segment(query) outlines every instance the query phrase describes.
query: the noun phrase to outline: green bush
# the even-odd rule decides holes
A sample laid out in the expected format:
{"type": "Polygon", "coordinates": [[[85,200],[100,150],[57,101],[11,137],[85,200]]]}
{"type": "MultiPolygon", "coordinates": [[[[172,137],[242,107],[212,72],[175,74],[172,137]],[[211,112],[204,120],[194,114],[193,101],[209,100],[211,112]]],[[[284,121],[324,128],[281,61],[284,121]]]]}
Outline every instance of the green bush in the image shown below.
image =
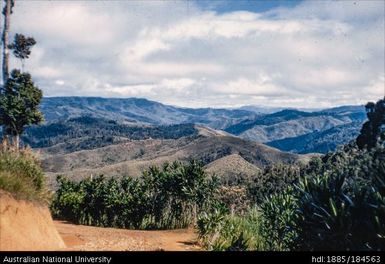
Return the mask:
{"type": "Polygon", "coordinates": [[[284,191],[287,187],[292,185],[297,182],[300,176],[301,172],[301,166],[297,165],[273,164],[265,167],[258,177],[255,178],[252,183],[247,186],[249,198],[258,205],[262,204],[268,196],[284,191]]]}
{"type": "Polygon", "coordinates": [[[365,150],[347,158],[348,162],[340,162],[343,166],[336,165],[334,169],[328,170],[317,176],[303,179],[298,186],[299,208],[299,216],[297,220],[298,230],[298,243],[299,249],[336,250],[385,250],[385,150],[382,146],[369,151],[365,150]]]}
{"type": "Polygon", "coordinates": [[[34,156],[31,151],[27,149],[21,150],[14,150],[6,148],[0,148],[0,188],[9,192],[17,198],[37,201],[42,202],[46,202],[49,196],[45,186],[45,181],[44,174],[37,159],[34,156]]]}
{"type": "Polygon", "coordinates": [[[379,146],[371,150],[359,150],[350,145],[324,157],[321,166],[309,165],[304,176],[292,190],[288,190],[284,193],[275,195],[262,206],[263,216],[263,229],[262,233],[272,247],[277,249],[314,250],[385,250],[385,150],[383,146],[379,146]],[[275,242],[283,242],[283,247],[275,245],[275,242]]]}
{"type": "Polygon", "coordinates": [[[263,237],[260,234],[261,219],[260,214],[256,209],[250,210],[247,215],[241,216],[232,215],[228,213],[227,209],[221,208],[216,208],[210,213],[204,213],[200,215],[197,224],[199,239],[200,243],[208,250],[223,251],[234,251],[257,250],[267,250],[263,237]]]}
{"type": "Polygon", "coordinates": [[[215,180],[208,178],[199,163],[193,161],[186,165],[176,162],[172,164],[164,164],[162,168],[151,167],[143,173],[142,177],[135,179],[126,176],[119,180],[114,178],[107,178],[100,176],[94,179],[85,179],[77,183],[62,177],[58,177],[59,188],[54,198],[51,208],[55,217],[89,225],[142,229],[158,229],[183,228],[195,223],[197,214],[208,207],[214,196],[216,188],[215,180]]]}
{"type": "Polygon", "coordinates": [[[262,216],[261,225],[261,235],[265,238],[266,244],[269,250],[286,251],[295,247],[295,241],[297,237],[297,227],[296,223],[298,206],[296,197],[293,193],[293,188],[289,188],[283,192],[271,196],[261,205],[262,216]]]}

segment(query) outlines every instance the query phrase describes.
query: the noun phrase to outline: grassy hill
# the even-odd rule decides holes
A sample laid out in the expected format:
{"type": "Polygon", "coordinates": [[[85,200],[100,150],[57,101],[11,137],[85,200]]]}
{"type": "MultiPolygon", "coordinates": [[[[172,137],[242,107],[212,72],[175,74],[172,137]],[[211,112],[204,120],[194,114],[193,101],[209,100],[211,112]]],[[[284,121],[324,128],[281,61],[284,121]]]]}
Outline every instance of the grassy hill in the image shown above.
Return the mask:
{"type": "MultiPolygon", "coordinates": [[[[178,160],[183,161],[195,159],[200,161],[207,165],[226,156],[237,155],[242,159],[242,162],[238,162],[237,172],[244,173],[251,177],[254,175],[253,168],[262,167],[274,163],[294,163],[303,160],[304,157],[294,154],[286,153],[259,143],[246,140],[199,126],[195,126],[197,134],[186,136],[176,139],[155,139],[131,140],[98,148],[70,152],[61,150],[64,146],[62,144],[40,149],[43,167],[46,173],[53,178],[53,176],[61,174],[76,179],[102,174],[109,175],[129,175],[135,177],[139,176],[143,170],[148,168],[151,165],[160,165],[167,161],[170,162],[178,160]]],[[[77,139],[72,141],[68,141],[65,146],[71,148],[71,144],[80,144],[81,139],[77,139]]],[[[209,168],[213,172],[213,168],[218,167],[214,164],[209,168]]],[[[230,169],[226,174],[230,174],[230,169]]]]}
{"type": "Polygon", "coordinates": [[[238,154],[231,154],[216,160],[206,165],[205,169],[207,173],[212,174],[210,175],[215,175],[220,178],[223,183],[230,185],[238,180],[242,180],[246,179],[251,181],[254,178],[258,177],[261,170],[261,168],[257,166],[246,161],[243,157],[238,154]]]}

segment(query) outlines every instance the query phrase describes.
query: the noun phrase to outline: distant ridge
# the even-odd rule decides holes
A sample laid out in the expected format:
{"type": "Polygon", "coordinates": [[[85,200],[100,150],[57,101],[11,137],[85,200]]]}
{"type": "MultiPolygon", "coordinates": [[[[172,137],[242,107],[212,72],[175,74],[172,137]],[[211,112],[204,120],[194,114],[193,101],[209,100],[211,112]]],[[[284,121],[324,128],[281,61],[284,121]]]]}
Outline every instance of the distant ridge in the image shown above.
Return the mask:
{"type": "MultiPolygon", "coordinates": [[[[102,120],[110,120],[116,123],[116,129],[122,125],[136,127],[161,126],[169,125],[192,124],[204,127],[200,132],[211,133],[210,129],[226,131],[221,133],[227,133],[245,139],[265,143],[283,150],[297,153],[324,152],[335,149],[337,145],[346,143],[357,135],[357,129],[366,119],[365,107],[351,105],[335,107],[316,111],[305,111],[289,108],[269,108],[263,109],[256,106],[245,106],[238,109],[186,108],[167,105],[142,98],[113,98],[91,97],[45,97],[43,101],[41,108],[46,117],[47,125],[61,124],[65,126],[68,121],[78,118],[89,117],[102,120]],[[313,147],[303,147],[303,141],[306,134],[306,140],[316,136],[321,136],[322,140],[318,141],[319,146],[310,142],[313,147]]],[[[50,131],[43,131],[47,133],[53,133],[50,127],[50,131]]]]}
{"type": "Polygon", "coordinates": [[[117,120],[117,121],[135,125],[163,125],[187,123],[194,123],[206,125],[216,129],[223,129],[228,126],[249,118],[253,118],[256,114],[250,111],[235,109],[236,110],[226,109],[202,108],[192,109],[194,108],[183,108],[171,106],[141,98],[127,98],[123,99],[117,98],[85,97],[47,97],[43,99],[41,108],[46,118],[47,122],[54,122],[60,120],[64,120],[75,117],[88,116],[117,120]]]}

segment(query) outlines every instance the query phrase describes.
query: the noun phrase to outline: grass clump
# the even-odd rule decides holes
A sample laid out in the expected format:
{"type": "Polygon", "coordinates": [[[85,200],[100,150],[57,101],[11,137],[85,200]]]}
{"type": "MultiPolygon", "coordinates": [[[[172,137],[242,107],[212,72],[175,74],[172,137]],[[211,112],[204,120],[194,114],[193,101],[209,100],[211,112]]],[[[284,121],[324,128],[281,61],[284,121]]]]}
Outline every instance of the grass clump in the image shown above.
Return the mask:
{"type": "Polygon", "coordinates": [[[205,213],[201,214],[197,222],[197,226],[200,243],[208,250],[221,251],[229,251],[266,250],[266,244],[262,236],[260,235],[261,231],[261,219],[259,211],[255,209],[250,210],[247,214],[242,216],[230,214],[223,208],[217,209],[210,213],[205,213]]]}
{"type": "Polygon", "coordinates": [[[0,189],[4,190],[12,194],[16,198],[40,202],[44,203],[48,201],[49,196],[45,186],[45,180],[43,171],[37,158],[33,154],[31,150],[27,149],[18,150],[10,148],[0,147],[0,189]]]}

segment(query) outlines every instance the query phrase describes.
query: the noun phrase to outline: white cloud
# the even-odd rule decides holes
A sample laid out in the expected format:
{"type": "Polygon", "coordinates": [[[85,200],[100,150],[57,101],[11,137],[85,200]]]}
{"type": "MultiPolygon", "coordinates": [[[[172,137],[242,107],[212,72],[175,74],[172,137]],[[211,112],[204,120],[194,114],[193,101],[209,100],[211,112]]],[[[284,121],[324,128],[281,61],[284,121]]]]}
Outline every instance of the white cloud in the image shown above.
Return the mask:
{"type": "Polygon", "coordinates": [[[262,13],[239,11],[223,13],[201,10],[190,1],[65,1],[18,1],[12,19],[12,32],[20,32],[36,37],[38,44],[33,49],[33,55],[26,65],[47,96],[60,95],[87,95],[92,96],[143,97],[167,103],[185,106],[237,106],[247,104],[278,106],[322,107],[342,104],[363,103],[369,100],[375,100],[383,95],[384,77],[384,1],[306,1],[292,8],[278,8],[262,13]]]}
{"type": "Polygon", "coordinates": [[[62,86],[66,83],[62,80],[56,80],[55,83],[56,84],[60,86],[62,86]]]}

